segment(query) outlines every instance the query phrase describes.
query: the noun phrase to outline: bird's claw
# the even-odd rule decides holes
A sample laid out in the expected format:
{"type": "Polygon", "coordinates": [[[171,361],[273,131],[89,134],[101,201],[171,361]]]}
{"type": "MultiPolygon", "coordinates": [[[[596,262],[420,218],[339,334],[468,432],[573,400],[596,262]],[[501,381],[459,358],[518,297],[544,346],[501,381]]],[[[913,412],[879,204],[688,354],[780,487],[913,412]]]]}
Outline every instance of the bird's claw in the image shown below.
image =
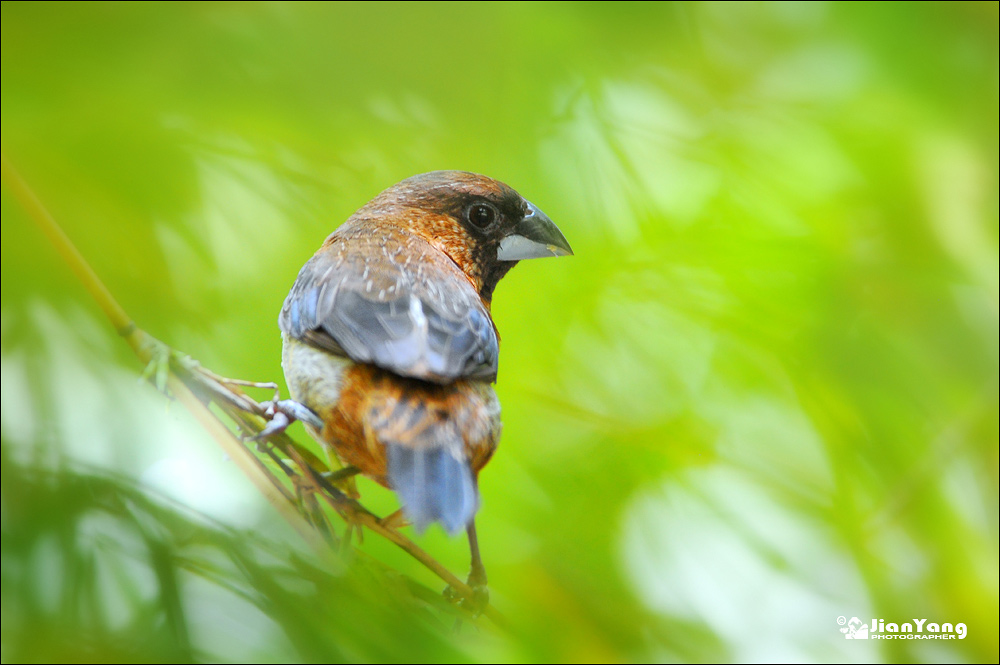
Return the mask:
{"type": "Polygon", "coordinates": [[[273,400],[263,403],[266,405],[265,414],[271,419],[261,432],[249,438],[249,440],[258,441],[282,432],[295,421],[300,421],[317,429],[322,430],[324,423],[312,410],[300,403],[290,399],[288,400],[273,400]]]}

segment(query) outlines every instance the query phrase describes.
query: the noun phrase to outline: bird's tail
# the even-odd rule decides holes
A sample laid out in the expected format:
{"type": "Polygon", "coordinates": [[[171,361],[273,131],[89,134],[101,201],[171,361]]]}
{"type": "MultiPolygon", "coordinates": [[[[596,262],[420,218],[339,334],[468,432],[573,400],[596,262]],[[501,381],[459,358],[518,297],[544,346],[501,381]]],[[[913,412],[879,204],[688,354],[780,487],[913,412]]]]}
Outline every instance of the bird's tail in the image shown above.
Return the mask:
{"type": "Polygon", "coordinates": [[[477,475],[472,466],[476,454],[487,460],[499,434],[499,410],[493,389],[463,382],[440,386],[393,377],[366,394],[366,405],[361,411],[364,415],[364,426],[369,444],[384,447],[387,484],[398,494],[406,518],[421,532],[433,522],[438,522],[453,535],[468,526],[479,507],[477,475]]]}
{"type": "Polygon", "coordinates": [[[412,522],[418,532],[423,532],[427,526],[436,521],[441,523],[448,532],[453,535],[467,526],[477,511],[479,504],[478,490],[468,460],[454,455],[462,450],[453,446],[438,445],[420,448],[414,448],[398,444],[390,444],[386,446],[388,478],[390,485],[400,498],[405,516],[412,522]]]}

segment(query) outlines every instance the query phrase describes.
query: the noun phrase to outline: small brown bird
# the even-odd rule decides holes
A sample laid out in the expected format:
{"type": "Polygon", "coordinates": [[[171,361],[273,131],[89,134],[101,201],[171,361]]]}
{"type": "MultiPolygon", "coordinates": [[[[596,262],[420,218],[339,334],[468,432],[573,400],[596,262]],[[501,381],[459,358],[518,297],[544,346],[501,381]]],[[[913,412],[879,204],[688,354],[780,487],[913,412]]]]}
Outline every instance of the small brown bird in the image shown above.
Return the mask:
{"type": "Polygon", "coordinates": [[[451,534],[466,527],[473,557],[469,585],[486,585],[473,520],[479,505],[478,474],[492,456],[501,432],[500,406],[492,385],[497,378],[499,337],[489,309],[497,282],[521,259],[573,254],[567,241],[551,220],[507,185],[482,175],[456,171],[438,171],[408,178],[381,193],[342,224],[302,268],[282,308],[279,323],[283,337],[283,369],[293,399],[313,412],[303,419],[312,435],[335,453],[344,464],[398,493],[404,515],[420,531],[437,521],[451,534]]]}

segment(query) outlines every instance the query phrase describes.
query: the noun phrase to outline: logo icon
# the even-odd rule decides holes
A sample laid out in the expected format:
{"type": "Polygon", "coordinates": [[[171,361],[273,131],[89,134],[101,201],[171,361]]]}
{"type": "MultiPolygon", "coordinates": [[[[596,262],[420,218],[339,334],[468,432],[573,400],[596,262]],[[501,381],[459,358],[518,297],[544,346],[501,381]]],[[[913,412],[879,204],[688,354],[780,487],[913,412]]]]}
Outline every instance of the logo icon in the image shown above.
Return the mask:
{"type": "Polygon", "coordinates": [[[869,639],[869,628],[867,624],[862,622],[856,617],[852,617],[849,622],[844,616],[837,617],[837,623],[842,626],[840,630],[845,636],[846,639],[869,639]]]}

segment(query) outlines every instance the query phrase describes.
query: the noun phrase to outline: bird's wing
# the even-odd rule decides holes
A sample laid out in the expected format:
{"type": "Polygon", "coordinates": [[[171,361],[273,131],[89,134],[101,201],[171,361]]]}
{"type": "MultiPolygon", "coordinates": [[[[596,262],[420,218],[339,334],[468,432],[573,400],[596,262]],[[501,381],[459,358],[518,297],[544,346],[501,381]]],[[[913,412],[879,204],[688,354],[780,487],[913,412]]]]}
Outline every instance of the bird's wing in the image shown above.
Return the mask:
{"type": "Polygon", "coordinates": [[[305,342],[362,363],[369,363],[403,376],[443,383],[459,378],[496,379],[499,345],[491,316],[469,280],[447,256],[423,240],[397,229],[353,229],[334,234],[317,254],[305,264],[285,302],[278,320],[282,331],[305,342]]]}

